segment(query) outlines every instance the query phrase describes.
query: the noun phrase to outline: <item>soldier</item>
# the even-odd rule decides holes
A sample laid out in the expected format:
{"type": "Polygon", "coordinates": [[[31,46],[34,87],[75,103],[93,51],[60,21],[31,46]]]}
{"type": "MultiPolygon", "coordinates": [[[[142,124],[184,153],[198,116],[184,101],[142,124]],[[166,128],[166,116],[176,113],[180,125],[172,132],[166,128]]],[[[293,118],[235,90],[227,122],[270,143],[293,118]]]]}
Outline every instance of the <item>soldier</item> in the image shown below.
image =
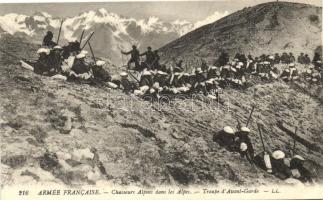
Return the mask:
{"type": "Polygon", "coordinates": [[[147,48],[147,51],[139,55],[142,56],[146,56],[146,64],[148,65],[148,69],[150,69],[154,70],[153,61],[154,63],[154,52],[153,54],[152,49],[149,45],[147,48]]]}
{"type": "Polygon", "coordinates": [[[51,31],[47,31],[47,34],[44,36],[42,45],[45,46],[50,47],[48,48],[52,48],[57,45],[56,43],[52,41],[53,37],[53,33],[51,31]]]}
{"type": "Polygon", "coordinates": [[[215,66],[211,66],[213,67],[210,67],[209,71],[207,73],[207,79],[218,78],[217,75],[216,71],[217,73],[217,68],[215,66]]]}
{"type": "Polygon", "coordinates": [[[131,63],[135,63],[135,68],[137,68],[135,69],[140,68],[140,54],[135,45],[133,45],[132,48],[132,50],[128,52],[121,51],[122,54],[129,55],[130,53],[131,57],[127,64],[129,70],[130,68],[131,63]]]}
{"type": "Polygon", "coordinates": [[[136,87],[135,86],[135,85],[128,80],[128,74],[125,72],[121,72],[120,74],[121,80],[120,82],[121,88],[126,94],[131,93],[133,93],[136,87]]]}
{"type": "Polygon", "coordinates": [[[193,84],[193,88],[197,93],[202,91],[205,95],[206,92],[205,87],[205,81],[206,79],[201,68],[197,68],[195,72],[195,78],[196,82],[193,84]]]}
{"type": "Polygon", "coordinates": [[[268,152],[266,151],[264,151],[260,153],[255,156],[253,161],[254,161],[255,164],[262,169],[268,172],[268,173],[272,173],[273,172],[272,170],[272,166],[270,156],[268,152]]]}
{"type": "Polygon", "coordinates": [[[285,154],[284,152],[280,150],[277,150],[273,152],[271,156],[271,161],[273,173],[279,178],[283,180],[287,179],[288,178],[292,175],[290,169],[286,166],[284,162],[285,154]]]}
{"type": "Polygon", "coordinates": [[[290,79],[291,81],[295,81],[299,79],[299,75],[298,71],[295,67],[295,65],[296,64],[292,63],[289,65],[290,75],[290,79]]]}
{"type": "Polygon", "coordinates": [[[229,56],[226,52],[222,52],[217,60],[218,61],[214,64],[221,67],[225,65],[229,62],[229,56]]]}
{"type": "Polygon", "coordinates": [[[111,81],[111,77],[110,74],[102,67],[106,64],[105,61],[99,60],[97,61],[96,62],[96,63],[92,68],[94,78],[97,80],[105,82],[111,81]]]}
{"type": "Polygon", "coordinates": [[[254,150],[253,146],[249,137],[250,131],[251,130],[247,127],[242,127],[241,126],[240,131],[236,132],[235,134],[238,139],[238,143],[240,144],[240,153],[243,158],[245,155],[249,162],[253,162],[254,156],[254,150]]]}
{"type": "Polygon", "coordinates": [[[298,56],[297,61],[297,62],[301,64],[305,64],[304,59],[305,57],[303,52],[300,52],[302,53],[298,56]]]}
{"type": "Polygon", "coordinates": [[[289,62],[289,57],[287,53],[285,52],[284,51],[281,57],[281,63],[286,64],[290,63],[289,62]]]}
{"type": "Polygon", "coordinates": [[[209,68],[209,67],[206,62],[207,61],[202,60],[201,68],[203,72],[207,72],[209,68]]]}
{"type": "Polygon", "coordinates": [[[63,48],[59,46],[55,46],[50,52],[49,56],[48,57],[48,62],[51,67],[52,73],[59,73],[61,72],[61,68],[63,60],[62,56],[61,55],[63,48]]]}
{"type": "Polygon", "coordinates": [[[70,78],[73,80],[81,80],[81,79],[85,80],[89,80],[93,76],[92,71],[90,66],[85,63],[85,59],[86,57],[87,51],[81,51],[76,57],[73,65],[70,72],[70,78]]]}
{"type": "Polygon", "coordinates": [[[314,65],[314,67],[319,59],[321,62],[321,57],[319,53],[316,52],[314,55],[312,62],[314,65]]]}
{"type": "Polygon", "coordinates": [[[289,62],[287,63],[295,63],[296,60],[292,52],[290,52],[289,55],[289,62]]]}
{"type": "Polygon", "coordinates": [[[48,74],[49,70],[48,63],[48,56],[50,52],[50,50],[46,48],[41,48],[36,52],[39,54],[39,58],[38,59],[34,65],[34,71],[35,73],[44,75],[48,74]]]}
{"type": "Polygon", "coordinates": [[[182,66],[183,60],[180,59],[179,61],[175,63],[175,66],[173,70],[176,74],[177,71],[178,73],[183,72],[184,68],[182,66]]]}
{"type": "Polygon", "coordinates": [[[279,64],[281,59],[280,58],[279,54],[277,53],[275,53],[274,59],[274,63],[277,64],[279,64]]]}
{"type": "Polygon", "coordinates": [[[225,126],[222,130],[215,134],[214,133],[213,140],[213,141],[218,143],[221,146],[226,148],[231,151],[235,151],[236,150],[235,141],[235,131],[229,126],[225,126]]]}
{"type": "Polygon", "coordinates": [[[296,178],[302,181],[302,182],[306,182],[313,183],[312,176],[311,172],[306,168],[304,167],[304,163],[305,159],[302,157],[298,155],[294,155],[290,162],[290,166],[291,172],[294,178],[296,178]]]}
{"type": "Polygon", "coordinates": [[[304,61],[303,61],[305,65],[309,65],[311,62],[310,58],[309,58],[308,54],[305,54],[304,59],[304,61]]]}
{"type": "Polygon", "coordinates": [[[155,49],[154,53],[153,57],[154,55],[154,60],[152,65],[154,66],[154,69],[165,71],[161,68],[160,62],[159,64],[160,60],[160,57],[158,53],[158,50],[156,50],[155,49]]]}
{"type": "Polygon", "coordinates": [[[139,84],[140,88],[142,86],[146,86],[151,87],[152,85],[152,75],[150,71],[146,70],[145,69],[142,73],[142,74],[140,78],[139,84]]]}
{"type": "Polygon", "coordinates": [[[311,83],[314,84],[319,84],[321,79],[321,73],[318,71],[314,69],[312,72],[311,77],[311,83]]]}
{"type": "Polygon", "coordinates": [[[299,78],[298,74],[298,70],[295,68],[295,64],[294,63],[290,63],[292,64],[289,64],[289,69],[285,69],[281,75],[282,80],[286,82],[298,80],[299,78]]]}

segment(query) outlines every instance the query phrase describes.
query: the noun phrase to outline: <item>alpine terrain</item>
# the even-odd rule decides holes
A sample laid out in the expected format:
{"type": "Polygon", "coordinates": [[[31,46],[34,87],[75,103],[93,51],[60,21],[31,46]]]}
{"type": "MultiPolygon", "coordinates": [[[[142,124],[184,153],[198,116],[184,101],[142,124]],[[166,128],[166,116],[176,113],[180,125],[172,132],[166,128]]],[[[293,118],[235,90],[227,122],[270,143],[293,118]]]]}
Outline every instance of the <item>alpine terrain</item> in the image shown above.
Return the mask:
{"type": "MultiPolygon", "coordinates": [[[[238,121],[243,125],[247,123],[251,107],[255,107],[249,126],[251,130],[250,137],[256,154],[264,151],[258,132],[257,123],[262,124],[265,146],[268,151],[279,149],[291,157],[295,140],[295,151],[307,159],[317,172],[319,182],[323,181],[323,123],[323,94],[321,85],[311,85],[304,83],[298,85],[288,84],[280,80],[269,82],[253,80],[248,88],[241,90],[226,88],[221,91],[219,101],[212,101],[203,95],[190,99],[175,98],[168,102],[152,102],[123,92],[119,89],[81,84],[54,79],[36,74],[21,67],[18,60],[0,52],[0,115],[1,149],[1,185],[54,184],[71,186],[92,185],[152,186],[170,185],[187,186],[228,184],[238,186],[244,185],[255,186],[275,184],[283,184],[283,181],[250,163],[238,153],[230,152],[213,141],[214,134],[225,126],[237,127],[238,121]]],[[[178,59],[188,61],[200,58],[212,63],[223,50],[233,55],[238,52],[256,55],[264,53],[293,52],[295,55],[302,51],[312,56],[314,51],[320,49],[322,28],[321,8],[308,5],[280,2],[263,4],[241,10],[212,23],[188,33],[177,39],[183,33],[173,25],[148,26],[153,19],[139,22],[145,24],[146,30],[137,22],[110,14],[103,10],[85,13],[75,18],[64,19],[61,44],[70,39],[77,39],[84,28],[89,32],[95,30],[91,44],[98,56],[113,60],[104,68],[119,80],[119,60],[113,64],[114,56],[120,56],[118,45],[125,46],[137,41],[143,45],[162,46],[162,43],[176,39],[161,48],[162,58],[166,63],[178,59]],[[111,23],[92,23],[110,19],[111,23]],[[88,23],[89,18],[94,21],[88,23]]],[[[0,42],[1,48],[18,56],[33,60],[39,57],[36,53],[40,45],[34,41],[39,41],[49,27],[56,31],[60,23],[60,19],[53,19],[43,13],[33,17],[16,16],[16,25],[7,22],[7,27],[3,26],[4,18],[0,17],[1,32],[0,42]]]]}

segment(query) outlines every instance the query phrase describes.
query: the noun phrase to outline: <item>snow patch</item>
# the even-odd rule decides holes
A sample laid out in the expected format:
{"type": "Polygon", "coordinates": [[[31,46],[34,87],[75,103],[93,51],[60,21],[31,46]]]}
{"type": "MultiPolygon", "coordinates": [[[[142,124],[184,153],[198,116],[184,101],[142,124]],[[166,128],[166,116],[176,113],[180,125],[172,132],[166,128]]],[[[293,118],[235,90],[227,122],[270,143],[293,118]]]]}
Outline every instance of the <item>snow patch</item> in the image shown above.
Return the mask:
{"type": "Polygon", "coordinates": [[[33,31],[27,28],[25,23],[25,19],[28,17],[25,15],[19,15],[14,13],[10,13],[3,16],[0,16],[0,26],[2,29],[10,34],[13,34],[17,32],[22,32],[28,35],[32,35],[33,31]]]}
{"type": "Polygon", "coordinates": [[[195,29],[205,25],[208,24],[212,23],[228,15],[229,13],[230,12],[226,11],[223,13],[217,11],[212,14],[212,15],[207,17],[206,19],[199,21],[194,24],[194,28],[192,29],[195,29]]]}

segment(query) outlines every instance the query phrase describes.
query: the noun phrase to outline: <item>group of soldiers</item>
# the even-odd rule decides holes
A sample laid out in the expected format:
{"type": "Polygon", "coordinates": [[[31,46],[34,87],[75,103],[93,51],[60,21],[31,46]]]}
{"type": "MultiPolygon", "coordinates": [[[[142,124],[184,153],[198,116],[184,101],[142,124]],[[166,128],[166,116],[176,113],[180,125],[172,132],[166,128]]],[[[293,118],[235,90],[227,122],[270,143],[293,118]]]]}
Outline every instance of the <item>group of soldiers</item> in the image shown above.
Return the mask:
{"type": "Polygon", "coordinates": [[[296,184],[297,182],[290,180],[297,180],[303,183],[310,184],[314,183],[315,176],[311,170],[305,164],[305,159],[301,156],[296,154],[291,157],[293,158],[287,158],[286,154],[281,150],[277,149],[271,153],[265,150],[260,153],[256,155],[252,144],[249,135],[252,134],[250,129],[244,125],[236,131],[230,126],[225,126],[222,130],[214,134],[213,141],[218,143],[221,146],[232,152],[238,152],[242,158],[246,158],[250,163],[255,165],[269,173],[272,174],[280,179],[290,181],[290,183],[296,184]]]}
{"type": "MultiPolygon", "coordinates": [[[[312,84],[319,84],[321,80],[321,75],[322,63],[320,54],[315,54],[312,63],[307,54],[301,53],[296,60],[292,53],[287,53],[271,55],[263,55],[254,58],[250,55],[236,54],[231,61],[227,53],[221,54],[214,65],[210,66],[203,62],[190,73],[183,66],[183,61],[180,60],[168,66],[160,64],[160,58],[157,50],[153,51],[151,47],[148,47],[146,52],[141,54],[134,44],[129,52],[121,51],[122,54],[131,55],[125,70],[120,73],[120,79],[112,79],[110,74],[104,69],[105,61],[96,59],[91,51],[94,62],[87,62],[88,52],[82,49],[78,41],[70,42],[66,46],[62,47],[52,41],[53,35],[49,30],[43,41],[43,47],[38,50],[39,58],[33,65],[35,73],[64,79],[74,81],[93,83],[102,82],[107,83],[108,87],[122,90],[126,93],[141,97],[147,95],[151,95],[158,98],[161,94],[185,94],[200,93],[212,99],[218,99],[219,90],[228,87],[242,89],[248,86],[248,79],[252,76],[256,76],[263,80],[275,80],[280,78],[286,82],[300,81],[302,79],[312,84]],[[288,66],[281,74],[277,66],[279,63],[288,66]],[[297,64],[304,66],[301,74],[296,67],[297,64]],[[145,62],[141,62],[140,56],[146,56],[145,62]]],[[[230,151],[238,152],[250,162],[271,173],[282,179],[286,179],[291,177],[299,180],[303,182],[313,182],[310,172],[303,165],[305,159],[297,154],[290,159],[287,159],[284,152],[280,150],[276,150],[271,153],[264,151],[261,154],[255,155],[253,146],[249,137],[251,130],[246,126],[238,128],[235,132],[233,128],[226,126],[219,132],[215,134],[213,140],[230,151]]]]}
{"type": "Polygon", "coordinates": [[[39,56],[38,60],[34,63],[30,63],[33,67],[35,73],[48,76],[51,76],[55,78],[60,78],[73,81],[78,81],[86,83],[93,83],[97,80],[107,82],[111,80],[111,75],[102,67],[105,65],[105,61],[101,60],[95,60],[95,62],[88,62],[86,59],[88,55],[88,52],[80,47],[80,43],[77,41],[73,42],[69,42],[67,46],[62,47],[52,41],[53,35],[49,30],[44,38],[42,46],[37,52],[39,56]]]}
{"type": "Polygon", "coordinates": [[[120,79],[112,79],[108,71],[104,69],[105,61],[101,60],[96,60],[92,52],[93,61],[88,62],[88,52],[82,49],[78,41],[70,42],[66,46],[62,47],[52,41],[53,35],[49,30],[43,41],[43,47],[38,50],[39,58],[33,65],[36,73],[44,75],[59,77],[62,75],[68,80],[93,83],[104,82],[111,88],[120,88],[126,93],[130,93],[140,97],[147,95],[158,97],[161,95],[173,94],[171,95],[200,93],[212,99],[218,99],[219,90],[228,87],[242,89],[248,87],[248,79],[252,76],[257,76],[264,80],[275,80],[280,78],[286,82],[300,81],[302,79],[313,84],[318,84],[321,80],[321,73],[322,62],[319,54],[316,53],[311,64],[307,54],[301,53],[297,60],[300,65],[304,66],[304,72],[300,73],[296,67],[296,60],[292,53],[288,54],[263,55],[253,58],[251,55],[237,54],[230,60],[228,54],[224,53],[221,54],[214,65],[210,66],[204,61],[190,73],[183,65],[183,60],[179,60],[168,66],[160,63],[160,58],[156,49],[154,52],[150,46],[142,55],[134,44],[129,52],[121,51],[122,54],[131,56],[123,72],[120,73],[120,79]],[[277,69],[277,64],[285,64],[289,66],[281,72],[277,69]],[[145,56],[145,61],[141,62],[140,56],[145,56]]]}
{"type": "MultiPolygon", "coordinates": [[[[237,54],[231,61],[226,54],[220,55],[217,63],[213,66],[208,66],[206,62],[202,62],[201,66],[193,69],[190,74],[184,68],[181,59],[168,67],[159,64],[159,55],[156,62],[151,62],[152,58],[150,56],[151,48],[149,47],[147,52],[145,52],[147,62],[143,62],[140,66],[144,66],[138,72],[136,65],[133,69],[139,73],[140,77],[137,84],[131,83],[129,78],[129,74],[133,77],[131,73],[124,72],[120,73],[121,79],[120,87],[127,93],[133,93],[138,96],[168,94],[184,94],[201,93],[211,98],[217,99],[218,95],[218,91],[226,87],[231,87],[241,89],[248,87],[248,79],[252,76],[257,76],[264,80],[272,80],[281,79],[286,82],[294,82],[303,80],[312,84],[319,84],[321,80],[321,73],[322,63],[319,55],[315,54],[314,58],[312,63],[304,64],[308,57],[303,55],[303,52],[299,57],[299,65],[303,66],[303,72],[299,72],[296,66],[296,62],[291,62],[293,55],[285,53],[281,55],[277,54],[274,56],[268,55],[264,55],[254,58],[250,55],[246,56],[242,54],[237,54]],[[276,64],[288,65],[281,73],[276,64]]],[[[132,56],[127,66],[131,68],[130,62],[139,62],[139,57],[134,58],[132,56]]],[[[138,51],[135,47],[129,54],[134,55],[133,51],[138,51]]]]}

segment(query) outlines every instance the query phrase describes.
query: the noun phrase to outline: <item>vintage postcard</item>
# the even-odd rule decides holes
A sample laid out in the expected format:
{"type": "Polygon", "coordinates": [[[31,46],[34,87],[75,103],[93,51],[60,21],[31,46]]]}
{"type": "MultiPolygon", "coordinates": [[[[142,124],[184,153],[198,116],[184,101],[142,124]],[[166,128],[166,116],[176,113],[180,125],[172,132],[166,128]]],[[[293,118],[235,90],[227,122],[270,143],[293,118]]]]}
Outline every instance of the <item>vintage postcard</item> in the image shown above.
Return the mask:
{"type": "Polygon", "coordinates": [[[205,1],[148,1],[52,2],[34,1],[13,3],[0,2],[0,80],[1,200],[59,200],[167,199],[323,199],[323,117],[322,40],[322,0],[240,0],[211,0],[205,1]]]}

